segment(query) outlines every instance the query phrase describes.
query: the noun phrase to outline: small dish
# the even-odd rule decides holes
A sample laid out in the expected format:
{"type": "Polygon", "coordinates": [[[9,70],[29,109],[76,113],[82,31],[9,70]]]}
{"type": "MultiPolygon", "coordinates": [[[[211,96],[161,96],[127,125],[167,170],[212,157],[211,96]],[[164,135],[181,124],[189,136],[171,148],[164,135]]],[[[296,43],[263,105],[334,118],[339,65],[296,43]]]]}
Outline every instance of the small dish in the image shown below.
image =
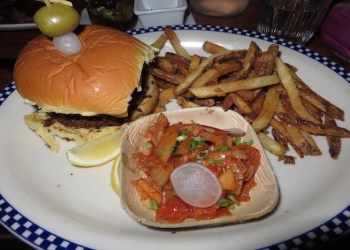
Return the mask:
{"type": "Polygon", "coordinates": [[[128,126],[123,137],[123,141],[121,149],[120,177],[121,193],[120,197],[122,205],[126,212],[137,221],[148,226],[162,228],[180,228],[204,226],[211,226],[235,223],[256,219],[265,215],[272,211],[276,205],[279,199],[279,188],[273,171],[255,132],[247,121],[237,113],[233,111],[225,111],[219,107],[202,107],[196,108],[168,111],[164,113],[171,124],[180,121],[187,123],[191,123],[191,121],[205,125],[216,127],[221,129],[238,128],[242,130],[246,133],[243,139],[248,140],[253,139],[254,145],[261,153],[261,164],[255,175],[255,180],[258,185],[250,191],[251,201],[243,203],[233,211],[231,216],[222,217],[211,220],[196,221],[194,220],[186,220],[181,223],[160,223],[155,220],[155,212],[144,207],[139,200],[139,196],[131,185],[131,181],[142,177],[143,173],[136,167],[131,159],[131,155],[140,150],[142,144],[146,141],[145,134],[146,130],[157,118],[159,114],[154,114],[137,120],[128,126]]]}
{"type": "Polygon", "coordinates": [[[156,26],[171,25],[184,24],[184,18],[185,12],[187,8],[187,0],[175,0],[177,1],[169,0],[161,0],[163,1],[155,0],[135,0],[134,7],[134,12],[138,17],[141,23],[145,27],[156,26]]]}

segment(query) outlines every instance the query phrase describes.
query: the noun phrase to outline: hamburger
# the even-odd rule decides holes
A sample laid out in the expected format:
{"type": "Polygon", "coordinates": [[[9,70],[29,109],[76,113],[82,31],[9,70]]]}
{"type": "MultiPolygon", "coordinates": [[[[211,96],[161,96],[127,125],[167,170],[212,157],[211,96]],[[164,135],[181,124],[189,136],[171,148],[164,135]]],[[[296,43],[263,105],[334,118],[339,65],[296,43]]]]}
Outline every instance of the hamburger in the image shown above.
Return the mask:
{"type": "Polygon", "coordinates": [[[122,125],[154,111],[158,101],[158,88],[145,66],[154,59],[154,48],[126,33],[107,27],[92,25],[84,28],[78,35],[83,48],[76,54],[68,56],[58,51],[53,44],[51,39],[43,35],[37,37],[27,43],[17,58],[14,68],[14,77],[16,88],[27,104],[33,105],[35,112],[24,117],[27,126],[38,134],[52,151],[59,152],[60,146],[57,137],[81,144],[119,129],[122,125]]]}

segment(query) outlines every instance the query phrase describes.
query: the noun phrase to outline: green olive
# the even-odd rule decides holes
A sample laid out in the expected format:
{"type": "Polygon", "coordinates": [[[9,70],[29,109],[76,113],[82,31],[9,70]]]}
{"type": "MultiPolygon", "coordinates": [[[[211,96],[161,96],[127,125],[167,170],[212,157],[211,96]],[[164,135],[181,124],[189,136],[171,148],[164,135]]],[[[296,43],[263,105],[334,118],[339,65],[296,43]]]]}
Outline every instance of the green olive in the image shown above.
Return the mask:
{"type": "Polygon", "coordinates": [[[34,17],[34,21],[42,33],[50,37],[56,37],[64,35],[75,30],[78,26],[80,22],[80,17],[78,13],[74,8],[64,4],[58,3],[54,3],[49,6],[45,6],[41,8],[35,13],[34,17]]]}

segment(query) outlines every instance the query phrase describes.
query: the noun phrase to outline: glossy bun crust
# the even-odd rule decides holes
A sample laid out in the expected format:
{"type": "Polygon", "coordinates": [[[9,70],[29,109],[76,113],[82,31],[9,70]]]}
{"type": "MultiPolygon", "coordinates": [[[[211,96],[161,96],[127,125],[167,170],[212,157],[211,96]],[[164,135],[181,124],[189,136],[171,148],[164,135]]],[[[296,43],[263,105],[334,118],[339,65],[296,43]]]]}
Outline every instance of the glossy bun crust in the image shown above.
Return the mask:
{"type": "Polygon", "coordinates": [[[17,90],[28,103],[38,106],[41,111],[71,114],[91,115],[104,114],[120,117],[127,117],[128,103],[131,99],[131,93],[138,87],[143,65],[155,57],[152,48],[139,40],[123,32],[102,26],[86,26],[79,36],[82,46],[81,51],[75,55],[67,56],[57,51],[50,39],[42,35],[34,39],[27,44],[19,55],[14,68],[14,78],[17,90]]]}

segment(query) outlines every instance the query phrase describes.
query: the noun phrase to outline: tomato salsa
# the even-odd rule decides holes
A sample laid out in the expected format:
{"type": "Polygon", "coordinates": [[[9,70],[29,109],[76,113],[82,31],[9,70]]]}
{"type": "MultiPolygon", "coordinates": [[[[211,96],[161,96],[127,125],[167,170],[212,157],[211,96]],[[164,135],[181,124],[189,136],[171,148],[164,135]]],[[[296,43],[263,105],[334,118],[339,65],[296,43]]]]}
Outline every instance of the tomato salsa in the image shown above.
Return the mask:
{"type": "Polygon", "coordinates": [[[260,164],[260,151],[252,146],[252,141],[241,141],[242,135],[235,135],[223,130],[194,123],[186,123],[178,122],[171,125],[164,114],[160,114],[157,119],[147,130],[146,134],[147,140],[140,151],[133,154],[132,158],[137,167],[143,171],[146,177],[131,181],[136,190],[142,203],[146,207],[155,211],[157,222],[180,223],[186,219],[203,220],[213,219],[218,217],[231,215],[233,209],[242,203],[250,200],[249,191],[256,186],[254,175],[260,164]],[[170,178],[172,170],[191,162],[205,166],[215,175],[221,186],[222,192],[217,203],[208,207],[195,207],[183,201],[176,192],[170,178]]]}

